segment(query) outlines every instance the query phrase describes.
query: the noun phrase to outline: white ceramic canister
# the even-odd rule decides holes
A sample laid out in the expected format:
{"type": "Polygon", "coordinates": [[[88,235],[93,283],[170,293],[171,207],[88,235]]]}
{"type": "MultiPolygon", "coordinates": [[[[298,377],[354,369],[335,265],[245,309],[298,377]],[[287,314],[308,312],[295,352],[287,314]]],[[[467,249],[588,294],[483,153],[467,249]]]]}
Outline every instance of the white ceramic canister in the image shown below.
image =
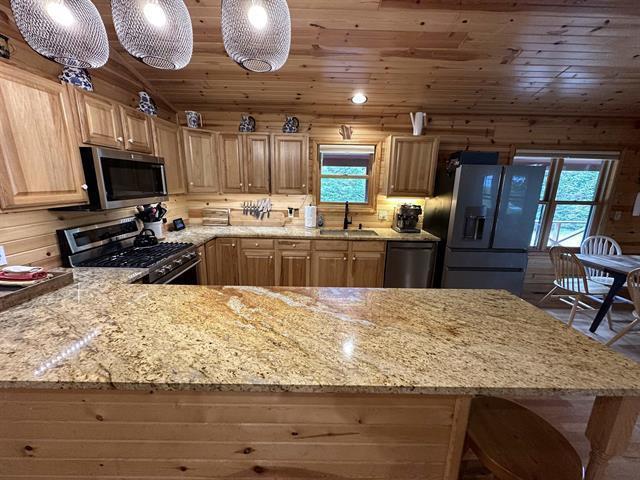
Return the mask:
{"type": "Polygon", "coordinates": [[[163,227],[163,222],[161,221],[157,221],[155,222],[144,222],[144,229],[148,229],[153,231],[156,237],[160,240],[165,238],[163,227]]]}

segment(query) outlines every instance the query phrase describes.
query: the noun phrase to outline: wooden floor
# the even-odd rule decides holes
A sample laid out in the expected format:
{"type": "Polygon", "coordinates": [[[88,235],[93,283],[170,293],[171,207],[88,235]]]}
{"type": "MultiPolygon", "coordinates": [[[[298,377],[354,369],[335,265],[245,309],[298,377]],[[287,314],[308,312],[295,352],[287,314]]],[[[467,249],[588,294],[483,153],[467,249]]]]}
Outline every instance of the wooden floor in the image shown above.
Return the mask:
{"type": "MultiPolygon", "coordinates": [[[[559,397],[547,399],[515,399],[548,420],[566,436],[583,458],[583,465],[587,461],[589,450],[589,444],[584,434],[594,399],[593,397],[559,397]]],[[[640,421],[636,426],[630,447],[623,456],[614,460],[610,465],[607,475],[607,480],[640,480],[640,421]]],[[[573,327],[600,342],[605,342],[615,334],[608,327],[605,319],[595,336],[588,331],[595,312],[588,311],[578,313],[573,327]]],[[[611,348],[640,363],[640,329],[628,333],[611,348]]],[[[632,319],[631,312],[627,311],[614,312],[614,328],[616,332],[632,319]]],[[[461,478],[468,480],[484,478],[476,475],[475,462],[468,456],[464,464],[468,467],[461,478]]],[[[548,313],[566,323],[569,313],[569,309],[547,309],[548,313]]]]}

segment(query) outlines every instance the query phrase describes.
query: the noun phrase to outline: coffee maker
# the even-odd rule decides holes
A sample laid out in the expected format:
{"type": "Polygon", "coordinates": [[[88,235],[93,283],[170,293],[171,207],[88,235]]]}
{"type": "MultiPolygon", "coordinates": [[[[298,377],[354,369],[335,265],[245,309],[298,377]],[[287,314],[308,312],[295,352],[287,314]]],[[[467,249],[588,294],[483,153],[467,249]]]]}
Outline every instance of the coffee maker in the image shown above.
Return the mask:
{"type": "Polygon", "coordinates": [[[402,233],[420,233],[421,229],[417,227],[419,217],[422,213],[422,207],[419,205],[404,204],[398,207],[397,207],[394,213],[393,224],[392,228],[396,231],[402,233]]]}

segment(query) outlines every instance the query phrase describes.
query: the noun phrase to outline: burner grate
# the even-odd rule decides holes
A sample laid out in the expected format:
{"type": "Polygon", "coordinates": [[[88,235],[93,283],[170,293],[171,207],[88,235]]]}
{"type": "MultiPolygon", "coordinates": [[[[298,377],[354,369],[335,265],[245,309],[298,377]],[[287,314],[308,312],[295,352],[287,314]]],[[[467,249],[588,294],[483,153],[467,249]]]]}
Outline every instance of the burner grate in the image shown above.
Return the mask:
{"type": "Polygon", "coordinates": [[[141,248],[139,247],[130,247],[114,253],[83,261],[77,266],[84,267],[101,267],[124,268],[147,268],[171,256],[192,246],[192,243],[165,242],[167,243],[160,243],[154,246],[141,248]]]}

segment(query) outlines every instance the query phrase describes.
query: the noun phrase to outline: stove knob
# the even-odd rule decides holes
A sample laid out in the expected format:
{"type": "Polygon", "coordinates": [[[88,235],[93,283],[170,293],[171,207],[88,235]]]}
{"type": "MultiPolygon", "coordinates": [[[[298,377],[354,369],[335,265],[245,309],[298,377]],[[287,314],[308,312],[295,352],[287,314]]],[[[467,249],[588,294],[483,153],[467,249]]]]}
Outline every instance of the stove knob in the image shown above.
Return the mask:
{"type": "Polygon", "coordinates": [[[183,259],[178,259],[174,261],[174,265],[176,266],[180,266],[181,265],[184,263],[183,259]]]}

